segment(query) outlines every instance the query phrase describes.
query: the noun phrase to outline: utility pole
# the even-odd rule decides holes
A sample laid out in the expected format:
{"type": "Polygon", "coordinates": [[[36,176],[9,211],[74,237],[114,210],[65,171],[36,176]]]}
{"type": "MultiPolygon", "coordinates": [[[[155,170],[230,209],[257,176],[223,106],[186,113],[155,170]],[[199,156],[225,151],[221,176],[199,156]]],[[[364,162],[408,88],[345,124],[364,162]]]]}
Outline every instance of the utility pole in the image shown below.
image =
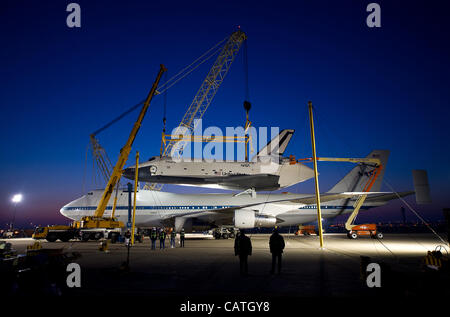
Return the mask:
{"type": "Polygon", "coordinates": [[[133,192],[132,185],[129,181],[127,184],[128,202],[128,214],[127,229],[130,230],[131,228],[131,212],[132,208],[131,201],[131,193],[133,192]]]}
{"type": "Polygon", "coordinates": [[[134,193],[133,211],[132,220],[131,239],[131,244],[134,245],[135,235],[135,221],[136,205],[136,201],[138,182],[138,173],[139,157],[139,153],[140,152],[136,151],[136,157],[135,174],[134,193]]]}
{"type": "MultiPolygon", "coordinates": [[[[132,188],[132,184],[128,182],[127,184],[128,200],[128,214],[127,231],[131,229],[131,194],[133,190],[132,188]]],[[[131,242],[130,240],[128,244],[127,242],[127,257],[125,270],[128,271],[129,271],[129,266],[130,252],[130,248],[131,242]]]]}
{"type": "Polygon", "coordinates": [[[317,212],[318,220],[318,224],[320,243],[320,248],[323,249],[323,239],[322,220],[320,204],[320,195],[318,179],[317,160],[316,153],[315,136],[314,132],[313,109],[312,103],[310,100],[308,103],[311,134],[312,150],[313,161],[314,167],[315,189],[316,197],[317,212]]]}

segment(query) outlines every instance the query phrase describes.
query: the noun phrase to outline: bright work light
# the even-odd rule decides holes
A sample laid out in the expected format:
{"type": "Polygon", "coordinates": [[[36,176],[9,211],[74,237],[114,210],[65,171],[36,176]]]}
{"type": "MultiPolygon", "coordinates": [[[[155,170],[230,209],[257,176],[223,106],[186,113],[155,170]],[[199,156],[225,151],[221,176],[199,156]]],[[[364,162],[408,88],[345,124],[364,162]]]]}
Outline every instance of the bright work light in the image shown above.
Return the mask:
{"type": "Polygon", "coordinates": [[[21,202],[22,198],[22,194],[15,194],[12,199],[13,204],[14,203],[18,203],[21,202]]]}

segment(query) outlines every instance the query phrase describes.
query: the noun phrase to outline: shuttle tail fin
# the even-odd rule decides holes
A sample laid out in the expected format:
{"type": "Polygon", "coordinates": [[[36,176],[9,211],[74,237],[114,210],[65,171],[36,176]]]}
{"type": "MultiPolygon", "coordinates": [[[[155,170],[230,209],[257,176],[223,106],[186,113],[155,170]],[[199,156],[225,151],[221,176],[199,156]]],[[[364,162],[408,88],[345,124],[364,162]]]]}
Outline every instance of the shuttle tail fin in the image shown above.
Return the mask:
{"type": "Polygon", "coordinates": [[[255,158],[259,156],[274,156],[278,155],[282,156],[295,131],[294,129],[283,129],[281,132],[270,141],[268,142],[266,146],[259,150],[255,157],[255,158]]]}

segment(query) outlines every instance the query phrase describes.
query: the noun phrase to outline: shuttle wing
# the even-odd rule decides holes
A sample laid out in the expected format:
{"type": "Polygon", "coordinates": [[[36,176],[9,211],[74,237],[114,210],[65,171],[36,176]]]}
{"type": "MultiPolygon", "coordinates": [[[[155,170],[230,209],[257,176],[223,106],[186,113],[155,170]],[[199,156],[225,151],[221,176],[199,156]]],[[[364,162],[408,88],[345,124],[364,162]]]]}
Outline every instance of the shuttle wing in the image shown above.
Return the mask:
{"type": "Polygon", "coordinates": [[[278,175],[266,174],[258,174],[254,175],[233,175],[221,176],[199,177],[175,176],[161,176],[159,175],[151,176],[151,178],[144,180],[159,183],[182,185],[190,185],[207,187],[210,186],[218,187],[225,189],[243,190],[244,189],[253,188],[257,191],[265,190],[266,191],[278,190],[280,188],[278,175]]]}

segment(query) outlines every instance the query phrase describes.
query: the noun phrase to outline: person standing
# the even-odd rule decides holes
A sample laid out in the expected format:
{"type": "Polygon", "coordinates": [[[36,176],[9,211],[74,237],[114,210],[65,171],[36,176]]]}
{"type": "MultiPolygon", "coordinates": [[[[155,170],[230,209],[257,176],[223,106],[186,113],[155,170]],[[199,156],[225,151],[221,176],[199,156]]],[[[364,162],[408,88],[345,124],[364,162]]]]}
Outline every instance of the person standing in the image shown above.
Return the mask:
{"type": "Polygon", "coordinates": [[[184,228],[182,228],[180,234],[180,247],[183,247],[184,249],[185,237],[185,233],[184,228]]]}
{"type": "Polygon", "coordinates": [[[154,227],[153,227],[150,234],[151,244],[151,249],[154,250],[156,249],[157,231],[155,227],[154,227]]]}
{"type": "Polygon", "coordinates": [[[250,238],[246,236],[244,231],[240,229],[240,234],[236,236],[234,248],[235,250],[235,256],[239,256],[240,264],[240,272],[241,276],[248,276],[248,256],[252,254],[252,246],[250,238]]]}
{"type": "Polygon", "coordinates": [[[160,243],[160,249],[164,249],[165,247],[166,232],[165,232],[163,228],[162,228],[159,235],[160,243]]]}
{"type": "Polygon", "coordinates": [[[125,234],[125,245],[128,246],[131,242],[131,234],[130,230],[126,230],[128,231],[125,234]]]}
{"type": "Polygon", "coordinates": [[[174,228],[171,228],[170,238],[170,242],[171,248],[175,248],[175,246],[176,232],[174,228]]]}
{"type": "Polygon", "coordinates": [[[279,233],[277,228],[273,229],[273,233],[270,238],[269,244],[270,248],[270,252],[272,253],[272,265],[271,274],[275,274],[275,268],[276,262],[278,259],[278,274],[282,273],[281,272],[282,260],[282,254],[285,247],[285,244],[284,239],[279,233]]]}

